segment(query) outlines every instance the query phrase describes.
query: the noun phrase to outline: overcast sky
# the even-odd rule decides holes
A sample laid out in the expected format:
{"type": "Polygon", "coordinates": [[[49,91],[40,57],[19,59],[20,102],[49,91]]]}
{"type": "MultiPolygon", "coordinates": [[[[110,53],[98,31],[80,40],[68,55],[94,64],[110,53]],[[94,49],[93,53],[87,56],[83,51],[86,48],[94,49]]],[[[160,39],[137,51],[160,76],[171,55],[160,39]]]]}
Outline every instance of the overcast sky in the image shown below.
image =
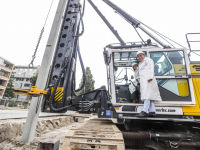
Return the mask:
{"type": "MultiPolygon", "coordinates": [[[[28,65],[30,62],[33,54],[42,28],[52,0],[1,0],[0,9],[0,17],[1,21],[0,26],[0,56],[4,57],[12,62],[16,65],[28,65]]],[[[200,1],[198,0],[111,0],[117,5],[126,11],[131,15],[144,23],[186,47],[187,47],[185,36],[185,33],[200,32],[200,1]]],[[[93,9],[87,1],[86,8],[84,17],[85,31],[84,35],[80,39],[80,46],[83,60],[85,65],[90,67],[95,81],[95,87],[98,88],[102,85],[106,85],[106,70],[103,58],[103,48],[110,43],[117,43],[117,40],[100,18],[93,9]]],[[[118,32],[125,42],[129,42],[140,41],[132,26],[123,19],[117,14],[101,0],[93,0],[93,1],[106,17],[118,32]]],[[[34,64],[35,66],[40,65],[55,13],[59,0],[54,0],[54,1],[45,29],[36,57],[34,64]]],[[[82,74],[78,62],[77,73],[77,84],[79,84],[82,74]]],[[[140,31],[141,35],[145,40],[149,38],[140,31]]]]}

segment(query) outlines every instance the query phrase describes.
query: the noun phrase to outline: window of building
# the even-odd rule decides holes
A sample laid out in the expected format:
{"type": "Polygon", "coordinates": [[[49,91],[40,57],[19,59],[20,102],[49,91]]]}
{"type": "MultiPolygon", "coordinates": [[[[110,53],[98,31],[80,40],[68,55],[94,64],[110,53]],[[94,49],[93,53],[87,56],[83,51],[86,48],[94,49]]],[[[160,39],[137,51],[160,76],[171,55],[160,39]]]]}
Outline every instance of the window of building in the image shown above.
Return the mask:
{"type": "Polygon", "coordinates": [[[25,77],[25,74],[27,73],[23,72],[19,72],[17,75],[21,77],[25,77]]]}
{"type": "Polygon", "coordinates": [[[5,64],[4,66],[6,67],[9,67],[10,65],[6,63],[5,64]]]}
{"type": "Polygon", "coordinates": [[[28,79],[27,77],[26,81],[30,81],[29,77],[28,79]]]}
{"type": "Polygon", "coordinates": [[[20,71],[27,71],[27,69],[25,68],[20,68],[20,71]]]}
{"type": "Polygon", "coordinates": [[[28,76],[31,77],[35,75],[35,73],[28,73],[28,76]]]}
{"type": "Polygon", "coordinates": [[[26,84],[25,82],[24,87],[30,87],[30,84],[26,84]]]}
{"type": "Polygon", "coordinates": [[[16,81],[20,81],[20,78],[16,78],[16,81]]]}
{"type": "Polygon", "coordinates": [[[16,81],[24,81],[24,78],[16,78],[16,81]]]}
{"type": "Polygon", "coordinates": [[[29,71],[36,71],[36,69],[29,69],[29,71]]]}
{"type": "Polygon", "coordinates": [[[0,58],[0,65],[4,66],[5,67],[10,68],[10,64],[6,62],[4,62],[6,61],[0,58]]]}
{"type": "Polygon", "coordinates": [[[22,83],[15,83],[15,87],[20,88],[22,87],[22,83]]]}

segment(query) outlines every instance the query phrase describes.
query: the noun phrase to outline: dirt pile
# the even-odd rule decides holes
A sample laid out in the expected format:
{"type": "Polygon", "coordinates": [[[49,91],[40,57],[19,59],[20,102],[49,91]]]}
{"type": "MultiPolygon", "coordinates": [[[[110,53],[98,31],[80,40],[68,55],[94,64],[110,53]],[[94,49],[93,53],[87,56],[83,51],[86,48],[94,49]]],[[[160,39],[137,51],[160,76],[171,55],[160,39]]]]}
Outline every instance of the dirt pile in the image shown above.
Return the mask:
{"type": "Polygon", "coordinates": [[[75,120],[73,116],[58,116],[54,117],[51,117],[39,118],[35,135],[34,141],[30,143],[22,143],[20,142],[23,131],[25,124],[26,119],[14,119],[4,120],[0,120],[0,150],[29,150],[36,149],[38,144],[38,143],[41,139],[40,137],[46,133],[48,133],[68,125],[74,122],[74,120],[75,120]]]}

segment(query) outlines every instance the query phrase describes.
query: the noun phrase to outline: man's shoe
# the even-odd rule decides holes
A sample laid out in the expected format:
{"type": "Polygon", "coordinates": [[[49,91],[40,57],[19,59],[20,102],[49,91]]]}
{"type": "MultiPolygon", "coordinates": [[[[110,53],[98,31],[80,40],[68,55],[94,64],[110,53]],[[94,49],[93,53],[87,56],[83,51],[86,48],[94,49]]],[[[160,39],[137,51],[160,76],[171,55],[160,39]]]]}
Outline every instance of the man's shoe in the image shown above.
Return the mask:
{"type": "Polygon", "coordinates": [[[149,112],[148,117],[156,117],[156,113],[154,112],[149,112]]]}
{"type": "Polygon", "coordinates": [[[136,117],[143,118],[143,117],[147,117],[149,115],[145,112],[143,111],[139,114],[134,116],[136,117]]]}

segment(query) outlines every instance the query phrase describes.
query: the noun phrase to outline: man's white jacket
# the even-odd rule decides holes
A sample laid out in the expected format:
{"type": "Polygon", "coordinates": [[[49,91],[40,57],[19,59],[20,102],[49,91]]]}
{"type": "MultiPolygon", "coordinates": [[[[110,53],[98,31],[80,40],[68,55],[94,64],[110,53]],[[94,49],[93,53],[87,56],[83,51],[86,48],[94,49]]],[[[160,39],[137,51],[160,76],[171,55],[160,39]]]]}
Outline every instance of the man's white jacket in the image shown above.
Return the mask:
{"type": "Polygon", "coordinates": [[[155,80],[154,73],[154,63],[152,59],[147,57],[145,57],[139,64],[139,66],[140,86],[141,100],[145,100],[147,99],[157,101],[162,101],[159,90],[156,79],[155,80]],[[147,81],[151,79],[153,80],[150,82],[147,81]]]}

